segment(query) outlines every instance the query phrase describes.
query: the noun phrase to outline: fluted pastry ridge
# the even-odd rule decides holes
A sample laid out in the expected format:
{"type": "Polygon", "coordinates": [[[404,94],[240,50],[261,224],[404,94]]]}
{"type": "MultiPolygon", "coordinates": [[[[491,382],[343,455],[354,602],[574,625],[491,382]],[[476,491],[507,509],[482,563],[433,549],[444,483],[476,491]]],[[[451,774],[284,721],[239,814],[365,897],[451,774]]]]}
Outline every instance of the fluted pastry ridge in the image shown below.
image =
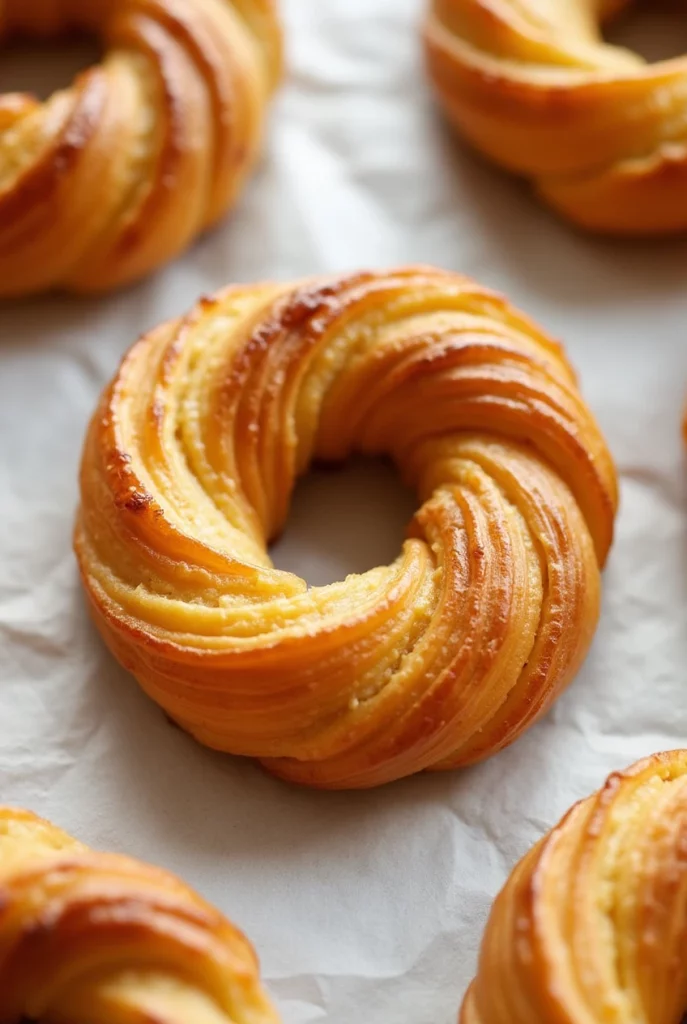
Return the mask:
{"type": "Polygon", "coordinates": [[[0,43],[17,35],[51,36],[74,28],[93,32],[103,41],[103,62],[78,76],[73,84],[42,103],[33,96],[17,93],[0,95],[0,297],[24,295],[52,288],[83,292],[105,290],[135,280],[183,251],[200,232],[216,222],[232,206],[259,152],[267,104],[281,73],[281,32],[274,0],[0,0],[0,43]]]}
{"type": "Polygon", "coordinates": [[[238,285],[201,301],[187,317],[160,326],[135,343],[101,400],[85,440],[75,546],[96,623],[113,653],[169,715],[207,746],[261,759],[270,770],[294,781],[324,787],[368,787],[428,768],[449,768],[472,763],[504,747],[541,715],[570,680],[587,651],[598,617],[599,575],[611,542],[617,497],[614,467],[595,421],[583,402],[561,348],[498,295],[455,273],[420,266],[384,272],[364,272],[282,284],[238,285]],[[310,587],[296,575],[273,569],[266,546],[284,527],[294,482],[313,461],[338,462],[355,452],[390,456],[422,501],[397,561],[326,587],[310,587]]]}
{"type": "Polygon", "coordinates": [[[424,38],[430,75],[449,120],[482,152],[505,167],[531,179],[541,197],[563,215],[585,228],[616,235],[656,235],[687,230],[687,56],[649,64],[635,52],[604,42],[600,27],[604,19],[627,5],[624,0],[431,0],[424,38]]]}

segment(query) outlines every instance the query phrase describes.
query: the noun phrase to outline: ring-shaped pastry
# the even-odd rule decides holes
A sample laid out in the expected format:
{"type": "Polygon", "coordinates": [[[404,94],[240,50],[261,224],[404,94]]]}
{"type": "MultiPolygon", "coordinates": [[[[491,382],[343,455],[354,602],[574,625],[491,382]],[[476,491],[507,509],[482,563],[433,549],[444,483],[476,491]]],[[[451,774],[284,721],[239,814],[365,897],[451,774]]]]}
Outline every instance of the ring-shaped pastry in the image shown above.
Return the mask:
{"type": "MultiPolygon", "coordinates": [[[[679,1023],[687,1003],[687,978],[683,969],[687,897],[687,750],[652,756],[623,772],[615,772],[596,794],[576,805],[520,862],[495,901],[483,938],[477,975],[466,996],[458,1024],[604,1024],[610,1020],[679,1023]]],[[[170,874],[121,856],[96,853],[29,812],[0,809],[0,1017],[10,1023],[24,1019],[85,1024],[154,1019],[162,1024],[278,1024],[278,1019],[260,985],[256,957],[248,942],[226,919],[170,874]]]]}
{"type": "Polygon", "coordinates": [[[0,1020],[5,1024],[35,1021],[44,1024],[263,1024],[278,1024],[278,1017],[261,987],[257,959],[249,942],[221,914],[172,874],[128,857],[94,851],[30,812],[0,807],[0,1020]]]}
{"type": "Polygon", "coordinates": [[[0,95],[0,297],[17,296],[52,289],[86,292],[110,289],[141,277],[178,254],[203,230],[218,221],[233,204],[258,154],[267,104],[281,73],[281,35],[274,0],[0,0],[0,43],[18,35],[51,36],[76,28],[94,33],[104,44],[104,60],[43,103],[29,94],[0,95]]]}
{"type": "Polygon", "coordinates": [[[687,1006],[687,973],[683,964],[687,929],[687,750],[653,756],[622,772],[612,774],[599,792],[575,806],[563,819],[517,866],[494,904],[482,944],[477,976],[466,998],[459,1020],[460,1024],[606,1024],[611,1021],[680,1024],[687,1006]]]}
{"type": "Polygon", "coordinates": [[[439,98],[453,124],[482,152],[505,167],[531,179],[541,197],[558,211],[584,228],[615,235],[656,235],[687,230],[687,56],[649,64],[637,54],[605,42],[599,30],[604,18],[626,5],[616,0],[433,0],[424,31],[429,72],[439,98]]]}
{"type": "Polygon", "coordinates": [[[258,758],[281,777],[320,787],[367,787],[428,768],[447,769],[476,762],[507,745],[544,712],[571,679],[588,649],[598,618],[599,574],[611,542],[617,495],[613,462],[560,347],[501,297],[459,275],[421,266],[274,285],[237,286],[200,302],[191,314],[146,334],[127,355],[92,419],[83,455],[76,551],[97,624],[115,655],[174,720],[211,748],[258,758]],[[422,502],[397,561],[329,586],[311,587],[297,575],[273,569],[266,546],[284,527],[294,482],[314,460],[336,464],[354,452],[391,457],[422,502]]]}

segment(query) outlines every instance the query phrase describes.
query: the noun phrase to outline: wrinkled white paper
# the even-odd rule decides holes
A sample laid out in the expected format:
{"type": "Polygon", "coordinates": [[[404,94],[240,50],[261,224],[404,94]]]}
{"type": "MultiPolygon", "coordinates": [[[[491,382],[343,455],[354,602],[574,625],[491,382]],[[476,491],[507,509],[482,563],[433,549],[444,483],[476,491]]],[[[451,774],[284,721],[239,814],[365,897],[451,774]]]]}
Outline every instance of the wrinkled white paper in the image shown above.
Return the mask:
{"type": "MultiPolygon", "coordinates": [[[[285,0],[291,74],[274,108],[265,160],[234,215],[177,263],[135,288],[104,299],[40,298],[0,307],[0,801],[31,807],[97,847],[124,851],[174,869],[244,928],[260,952],[266,980],[288,1024],[450,1024],[474,969],[477,949],[490,902],[516,860],[574,801],[598,786],[609,771],[687,740],[687,509],[680,420],[687,383],[687,243],[619,244],[584,238],[561,225],[532,199],[526,186],[488,166],[454,141],[437,113],[424,78],[417,31],[422,0],[285,0]],[[171,725],[105,651],[86,616],[70,545],[81,438],[99,391],[136,335],[228,281],[276,278],[424,260],[464,271],[501,290],[565,340],[622,473],[622,509],[605,587],[602,623],[584,670],[551,714],[509,750],[478,768],[455,774],[417,777],[368,793],[330,794],[299,790],[270,779],[250,763],[207,752],[171,725]]],[[[318,475],[300,489],[288,534],[277,550],[277,562],[316,583],[393,558],[413,504],[386,473],[364,465],[344,476],[318,475]]]]}

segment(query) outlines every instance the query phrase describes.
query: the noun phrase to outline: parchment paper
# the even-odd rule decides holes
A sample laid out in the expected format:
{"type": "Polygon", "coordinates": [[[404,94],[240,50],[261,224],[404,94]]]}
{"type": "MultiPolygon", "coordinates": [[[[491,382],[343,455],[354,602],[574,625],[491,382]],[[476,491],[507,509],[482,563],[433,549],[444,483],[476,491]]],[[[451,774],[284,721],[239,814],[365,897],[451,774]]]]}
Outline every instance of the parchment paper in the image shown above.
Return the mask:
{"type": "MultiPolygon", "coordinates": [[[[419,0],[285,0],[291,75],[274,109],[265,160],[233,216],[172,267],[136,287],[106,299],[47,298],[0,308],[0,801],[31,807],[96,846],[121,850],[166,866],[188,879],[246,930],[260,952],[268,985],[289,1024],[326,1021],[332,1024],[449,1024],[474,969],[477,947],[491,900],[516,860],[574,801],[598,786],[609,771],[644,755],[687,742],[687,499],[679,422],[687,383],[687,243],[617,244],[583,238],[559,223],[532,199],[526,186],[491,168],[454,141],[437,113],[423,75],[416,29],[422,6],[419,0]],[[137,334],[228,281],[279,277],[423,260],[462,270],[501,290],[565,340],[622,473],[622,510],[606,584],[602,624],[582,673],[548,718],[502,755],[464,773],[421,777],[363,794],[317,794],[274,782],[250,763],[209,753],[172,726],[105,651],[86,616],[70,545],[81,440],[98,393],[137,334]]],[[[341,476],[318,475],[298,492],[292,523],[275,557],[316,584],[394,557],[413,503],[388,472],[362,465],[341,476]]]]}

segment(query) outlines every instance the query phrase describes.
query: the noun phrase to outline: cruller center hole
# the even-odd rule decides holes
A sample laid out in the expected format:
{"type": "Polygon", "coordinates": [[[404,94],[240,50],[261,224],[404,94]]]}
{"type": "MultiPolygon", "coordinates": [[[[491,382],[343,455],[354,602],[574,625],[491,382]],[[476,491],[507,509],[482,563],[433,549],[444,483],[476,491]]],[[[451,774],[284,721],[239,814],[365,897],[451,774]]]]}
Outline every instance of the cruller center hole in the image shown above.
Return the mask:
{"type": "Polygon", "coordinates": [[[379,565],[391,563],[400,552],[408,524],[418,506],[417,496],[403,485],[396,469],[384,460],[356,458],[336,468],[314,468],[297,484],[285,530],[282,536],[269,550],[276,568],[296,573],[314,587],[342,580],[349,574],[364,572],[379,565]]]}
{"type": "Polygon", "coordinates": [[[627,48],[641,55],[649,62],[653,63],[687,54],[687,4],[682,0],[635,0],[621,15],[611,21],[605,28],[604,37],[610,43],[627,48]]]}
{"type": "Polygon", "coordinates": [[[80,72],[99,62],[102,52],[97,40],[89,35],[71,35],[47,41],[40,41],[19,39],[0,44],[0,94],[17,92],[35,94],[40,100],[45,100],[56,91],[69,87],[80,72]]]}

